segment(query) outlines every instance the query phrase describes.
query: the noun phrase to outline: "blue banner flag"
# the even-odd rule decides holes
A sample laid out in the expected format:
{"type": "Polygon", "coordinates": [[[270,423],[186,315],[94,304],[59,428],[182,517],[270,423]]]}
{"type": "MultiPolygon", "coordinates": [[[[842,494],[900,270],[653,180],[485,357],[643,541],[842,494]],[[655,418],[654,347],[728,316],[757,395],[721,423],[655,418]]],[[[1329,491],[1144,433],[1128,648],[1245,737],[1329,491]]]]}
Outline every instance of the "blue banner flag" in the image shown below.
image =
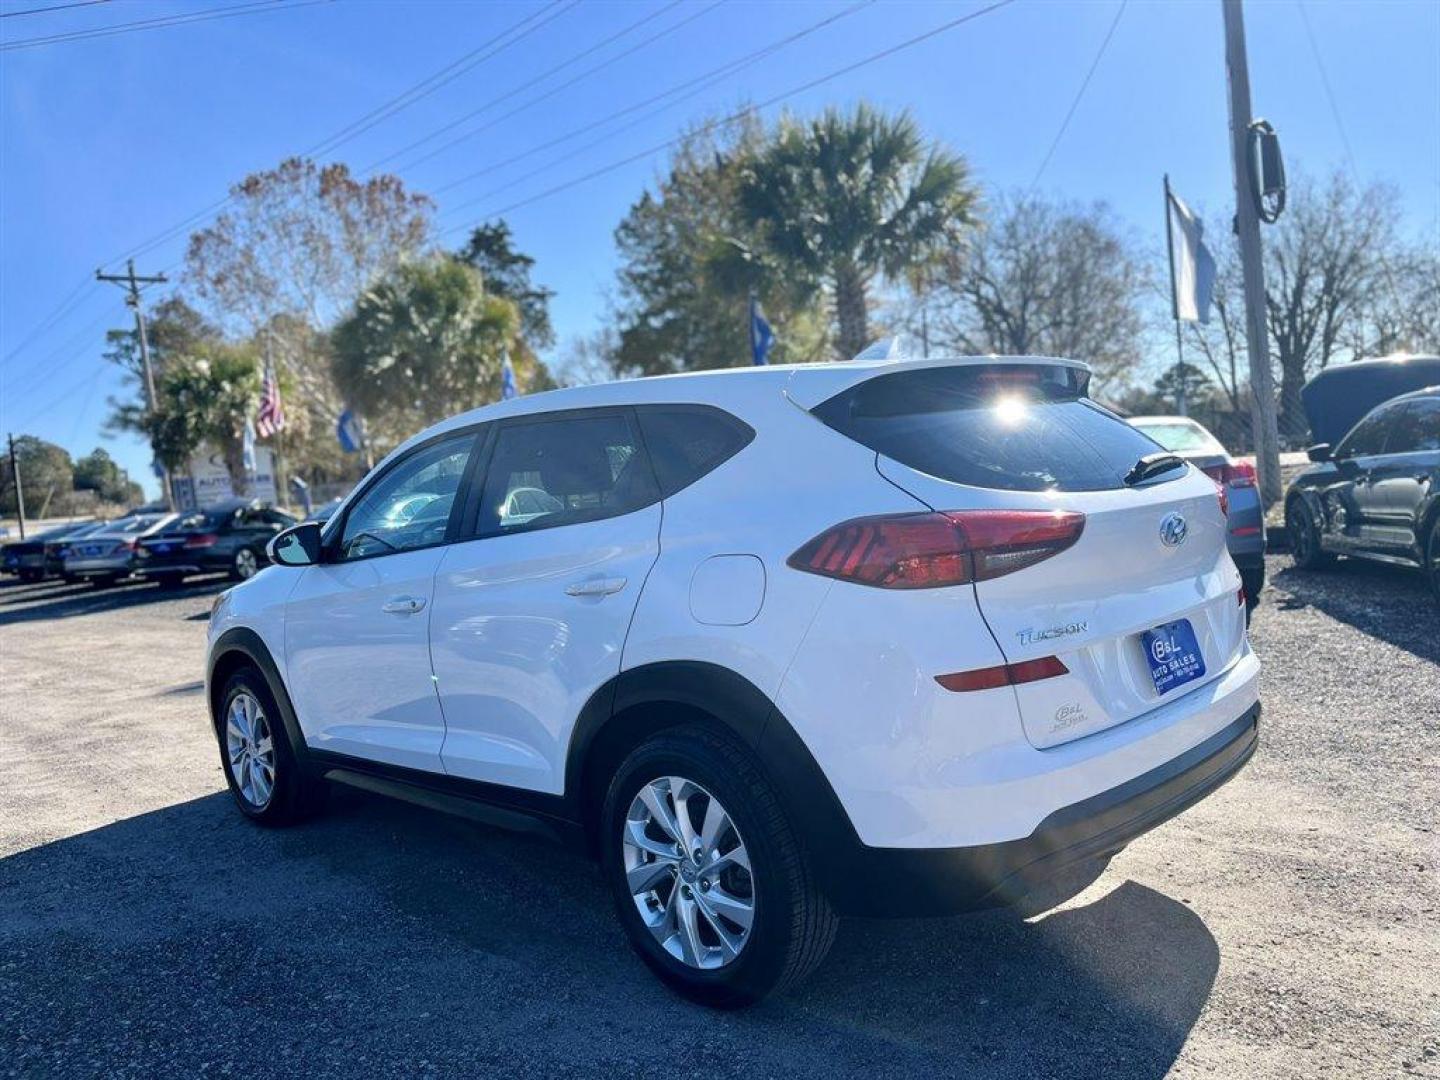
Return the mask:
{"type": "Polygon", "coordinates": [[[752,295],[750,301],[749,318],[750,338],[752,350],[752,360],[755,365],[764,365],[768,363],[768,355],[775,341],[775,336],[770,325],[761,312],[758,299],[752,295]]]}
{"type": "Polygon", "coordinates": [[[354,453],[360,450],[363,439],[359,418],[352,409],[347,408],[340,415],[337,422],[336,435],[342,450],[347,453],[354,453]]]}
{"type": "Polygon", "coordinates": [[[515,398],[518,394],[515,372],[507,349],[503,354],[502,367],[501,400],[509,400],[515,398]]]}

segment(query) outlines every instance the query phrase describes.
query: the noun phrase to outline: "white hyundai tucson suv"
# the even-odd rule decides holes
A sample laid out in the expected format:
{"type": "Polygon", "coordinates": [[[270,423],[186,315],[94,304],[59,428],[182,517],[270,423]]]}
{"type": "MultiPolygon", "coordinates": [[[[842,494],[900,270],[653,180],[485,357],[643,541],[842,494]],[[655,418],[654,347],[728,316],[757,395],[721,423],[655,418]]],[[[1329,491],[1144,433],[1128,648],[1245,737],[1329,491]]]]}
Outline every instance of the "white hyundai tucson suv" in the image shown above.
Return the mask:
{"type": "Polygon", "coordinates": [[[515,398],[444,421],[398,447],[324,524],[298,524],[271,542],[272,566],[218,598],[210,623],[207,692],[228,784],[242,813],[263,825],[295,822],[314,810],[335,780],[508,824],[536,825],[595,854],[633,947],[666,984],[709,1005],[738,1006],[791,984],[822,961],[842,914],[934,914],[1066,898],[1058,883],[1091,879],[1128,842],[1212,792],[1244,766],[1258,744],[1258,664],[1247,643],[1240,577],[1227,552],[1224,497],[1213,481],[1089,399],[1085,365],[1056,359],[983,357],[761,367],[626,381],[515,398]]]}

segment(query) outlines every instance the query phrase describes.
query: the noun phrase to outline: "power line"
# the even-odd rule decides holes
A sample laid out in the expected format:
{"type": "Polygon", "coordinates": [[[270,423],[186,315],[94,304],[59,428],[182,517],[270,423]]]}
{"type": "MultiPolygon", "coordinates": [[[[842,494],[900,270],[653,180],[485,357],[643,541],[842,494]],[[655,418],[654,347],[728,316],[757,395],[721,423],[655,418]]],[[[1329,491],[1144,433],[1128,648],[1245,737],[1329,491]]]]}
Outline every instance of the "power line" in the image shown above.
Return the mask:
{"type": "Polygon", "coordinates": [[[377,108],[305,152],[302,156],[311,157],[327,153],[445,85],[576,7],[580,0],[553,0],[549,5],[508,28],[451,64],[423,80],[388,103],[377,108]],[[499,44],[495,44],[513,33],[514,37],[499,44]]]}
{"type": "MultiPolygon", "coordinates": [[[[1303,23],[1311,53],[1315,63],[1330,110],[1358,196],[1362,181],[1350,141],[1339,109],[1337,100],[1303,0],[1295,0],[1303,23]]],[[[1387,254],[1382,251],[1376,253],[1389,292],[1398,309],[1403,308],[1404,303],[1387,254]]]]}
{"type": "Polygon", "coordinates": [[[599,139],[593,140],[502,187],[450,208],[450,212],[462,209],[558,165],[695,96],[724,79],[776,53],[798,41],[873,4],[877,0],[859,0],[847,7],[763,47],[586,124],[432,189],[432,193],[438,195],[605,126],[612,121],[673,97],[671,101],[643,114],[631,123],[616,129],[599,139]],[[682,91],[690,91],[676,97],[682,91]]]}
{"type": "MultiPolygon", "coordinates": [[[[727,0],[715,0],[708,5],[609,58],[581,72],[500,116],[464,133],[402,166],[408,170],[524,111],[548,99],[702,17],[722,5],[727,0]]],[[[367,166],[368,172],[414,149],[505,101],[644,24],[662,15],[677,6],[683,0],[675,0],[661,10],[635,23],[559,65],[431,132],[425,136],[367,166]]]]}
{"type": "Polygon", "coordinates": [[[181,25],[210,21],[267,11],[288,10],[332,2],[332,0],[251,0],[247,3],[176,15],[159,17],[108,26],[24,39],[0,44],[0,51],[10,51],[181,25]]]}
{"type": "MultiPolygon", "coordinates": [[[[886,48],[723,118],[701,125],[696,134],[724,125],[728,125],[780,102],[889,57],[964,24],[975,20],[1012,4],[1016,0],[998,0],[992,3],[886,48]]],[[[481,220],[498,217],[585,183],[676,145],[693,133],[685,133],[663,142],[493,211],[481,220]]],[[[446,230],[445,236],[470,226],[466,225],[446,230]]]]}
{"type": "Polygon", "coordinates": [[[29,9],[18,11],[0,13],[0,18],[6,18],[49,13],[74,8],[93,6],[109,2],[109,0],[73,0],[73,2],[59,4],[47,7],[29,9]]]}
{"type": "Polygon", "coordinates": [[[44,332],[61,321],[78,302],[82,293],[92,283],[88,274],[48,315],[29,332],[21,342],[10,349],[4,356],[7,363],[26,348],[44,332]]]}
{"type": "MultiPolygon", "coordinates": [[[[526,26],[552,12],[560,14],[574,6],[577,0],[552,0],[550,2],[491,37],[465,54],[410,86],[404,91],[324,139],[317,146],[332,149],[384,119],[394,115],[460,74],[470,70],[522,39],[528,32],[526,26]]],[[[193,226],[208,219],[230,202],[234,196],[228,194],[131,248],[105,261],[102,265],[109,265],[148,252],[185,232],[193,226]]],[[[87,276],[25,339],[6,354],[7,362],[43,335],[71,316],[92,279],[87,276]]],[[[178,263],[165,273],[179,268],[178,263]]]]}
{"type": "Polygon", "coordinates": [[[729,76],[766,58],[797,40],[814,32],[871,4],[876,0],[861,1],[798,32],[709,72],[589,124],[435,189],[437,194],[481,176],[602,126],[617,118],[673,95],[679,90],[689,91],[645,113],[628,123],[490,191],[451,208],[451,212],[472,206],[570,160],[661,113],[697,96],[729,76]]]}
{"type": "MultiPolygon", "coordinates": [[[[455,77],[472,69],[522,39],[528,32],[524,27],[564,4],[567,11],[577,0],[552,0],[548,4],[507,27],[460,57],[413,84],[404,91],[333,133],[302,154],[310,157],[322,150],[328,152],[378,123],[396,114],[455,77]],[[509,41],[503,40],[513,34],[509,41]]],[[[142,255],[186,232],[193,226],[208,219],[231,202],[234,196],[229,194],[101,264],[111,265],[125,258],[142,255]]]]}
{"type": "Polygon", "coordinates": [[[1030,185],[1031,190],[1037,186],[1065,134],[1112,39],[1128,4],[1128,0],[1121,0],[1111,24],[1094,57],[1089,68],[1072,101],[1030,185]]]}

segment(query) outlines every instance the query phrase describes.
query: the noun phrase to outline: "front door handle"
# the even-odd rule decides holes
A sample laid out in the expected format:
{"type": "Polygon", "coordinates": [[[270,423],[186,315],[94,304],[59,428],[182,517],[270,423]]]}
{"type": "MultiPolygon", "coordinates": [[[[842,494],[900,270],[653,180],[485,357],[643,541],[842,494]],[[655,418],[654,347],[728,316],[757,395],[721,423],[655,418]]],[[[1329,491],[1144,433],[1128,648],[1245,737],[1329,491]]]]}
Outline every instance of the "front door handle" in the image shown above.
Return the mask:
{"type": "Polygon", "coordinates": [[[594,578],[572,583],[565,587],[566,594],[575,597],[596,597],[608,595],[618,592],[628,583],[626,577],[611,577],[609,578],[594,578]]]}
{"type": "Polygon", "coordinates": [[[414,596],[401,596],[392,598],[383,605],[382,609],[385,613],[402,614],[412,614],[421,611],[426,603],[425,598],[414,596]]]}

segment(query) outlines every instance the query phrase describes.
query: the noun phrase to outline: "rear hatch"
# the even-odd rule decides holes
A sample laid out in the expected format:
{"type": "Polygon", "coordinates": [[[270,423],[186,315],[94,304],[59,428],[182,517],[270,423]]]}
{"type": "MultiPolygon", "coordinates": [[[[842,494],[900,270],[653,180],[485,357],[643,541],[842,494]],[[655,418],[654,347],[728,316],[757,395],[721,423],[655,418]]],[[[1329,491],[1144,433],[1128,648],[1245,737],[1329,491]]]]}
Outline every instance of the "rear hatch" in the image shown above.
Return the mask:
{"type": "Polygon", "coordinates": [[[1087,369],[1068,363],[989,361],[901,366],[860,381],[813,406],[812,413],[837,431],[877,451],[877,468],[885,477],[937,512],[975,513],[1048,510],[1069,529],[1037,560],[1019,541],[992,551],[972,584],[982,614],[1009,666],[1039,676],[1011,678],[1027,737],[1037,747],[1053,746],[1128,721],[1216,679],[1238,658],[1244,647],[1243,609],[1238,602],[1238,576],[1225,551],[1225,520],[1214,481],[1182,461],[1152,457],[1150,469],[1135,469],[1141,458],[1161,453],[1157,444],[1087,398],[1087,369]]]}

